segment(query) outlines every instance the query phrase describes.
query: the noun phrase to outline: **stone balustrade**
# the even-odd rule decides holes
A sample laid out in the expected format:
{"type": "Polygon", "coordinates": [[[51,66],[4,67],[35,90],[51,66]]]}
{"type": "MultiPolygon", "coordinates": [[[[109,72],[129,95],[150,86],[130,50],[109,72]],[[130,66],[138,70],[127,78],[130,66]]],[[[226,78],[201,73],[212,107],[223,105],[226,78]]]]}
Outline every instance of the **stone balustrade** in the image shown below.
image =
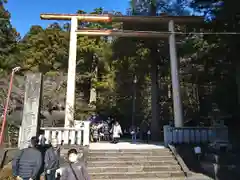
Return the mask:
{"type": "Polygon", "coordinates": [[[88,146],[89,144],[90,122],[84,121],[81,126],[73,127],[74,128],[60,127],[43,127],[40,129],[44,131],[44,134],[47,141],[47,143],[51,142],[52,137],[53,138],[57,138],[58,144],[78,145],[88,146]]]}
{"type": "Polygon", "coordinates": [[[217,140],[228,141],[228,129],[226,126],[206,127],[186,127],[176,128],[165,124],[164,129],[164,142],[165,146],[168,146],[168,144],[194,144],[207,143],[211,143],[217,140]]]}

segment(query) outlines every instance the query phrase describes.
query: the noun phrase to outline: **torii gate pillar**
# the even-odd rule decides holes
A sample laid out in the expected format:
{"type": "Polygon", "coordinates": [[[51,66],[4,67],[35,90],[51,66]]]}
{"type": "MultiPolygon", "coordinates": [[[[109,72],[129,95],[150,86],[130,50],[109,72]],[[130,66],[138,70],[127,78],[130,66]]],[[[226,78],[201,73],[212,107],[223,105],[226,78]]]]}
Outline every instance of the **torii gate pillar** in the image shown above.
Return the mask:
{"type": "Polygon", "coordinates": [[[171,32],[169,36],[169,40],[170,58],[171,76],[173,100],[173,105],[174,119],[174,123],[175,127],[183,127],[183,115],[181,98],[181,94],[180,90],[181,90],[179,79],[179,71],[177,55],[176,50],[175,30],[174,22],[175,21],[171,20],[170,19],[168,29],[169,27],[169,32],[171,32]]]}
{"type": "Polygon", "coordinates": [[[76,71],[76,67],[77,47],[77,36],[76,32],[78,27],[78,21],[77,17],[73,17],[72,16],[71,21],[70,39],[69,50],[68,70],[67,85],[66,100],[65,111],[65,127],[71,127],[74,123],[74,116],[75,106],[74,108],[75,102],[75,87],[76,71]]]}

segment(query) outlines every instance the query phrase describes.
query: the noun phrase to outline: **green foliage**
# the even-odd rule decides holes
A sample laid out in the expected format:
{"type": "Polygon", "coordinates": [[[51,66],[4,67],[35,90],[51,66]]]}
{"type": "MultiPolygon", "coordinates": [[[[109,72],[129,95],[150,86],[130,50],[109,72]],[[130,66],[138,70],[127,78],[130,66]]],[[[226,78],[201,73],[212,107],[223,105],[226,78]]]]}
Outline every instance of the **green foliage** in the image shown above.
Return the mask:
{"type": "Polygon", "coordinates": [[[17,57],[18,52],[17,43],[19,36],[19,35],[16,31],[12,26],[10,22],[10,13],[6,10],[4,6],[6,2],[4,1],[0,1],[0,75],[6,74],[5,73],[5,71],[10,69],[13,68],[17,61],[18,60],[17,57]]]}
{"type": "MultiPolygon", "coordinates": [[[[105,115],[113,114],[122,121],[124,125],[128,125],[132,115],[133,92],[135,87],[137,96],[136,101],[136,121],[139,125],[143,119],[151,119],[151,63],[156,63],[158,73],[158,95],[159,116],[163,124],[172,118],[172,105],[170,71],[168,41],[163,39],[159,40],[148,39],[130,38],[85,37],[78,37],[77,57],[76,96],[76,119],[82,119],[95,111],[100,112],[105,115]],[[89,104],[91,87],[97,90],[97,101],[93,104],[89,104]],[[135,75],[138,80],[135,86],[133,81],[135,75]]],[[[230,114],[235,116],[237,112],[237,102],[236,97],[237,89],[235,85],[237,72],[239,45],[240,40],[238,35],[227,36],[219,35],[190,35],[180,39],[177,47],[180,64],[182,96],[184,107],[184,114],[186,121],[192,120],[197,124],[207,118],[213,109],[213,104],[216,104],[223,114],[230,114]]],[[[62,25],[55,22],[45,29],[38,25],[32,26],[27,34],[21,39],[9,21],[10,15],[4,8],[4,3],[0,0],[0,77],[5,77],[14,66],[18,65],[22,66],[22,72],[29,71],[40,71],[45,74],[44,95],[43,109],[48,109],[50,104],[65,104],[66,80],[68,62],[69,40],[69,23],[62,25]]],[[[239,21],[239,7],[231,1],[224,1],[224,5],[218,6],[210,1],[207,3],[201,0],[195,0],[191,5],[194,11],[189,11],[189,1],[179,0],[174,3],[170,1],[157,0],[153,1],[140,1],[136,4],[131,3],[131,9],[129,13],[135,15],[160,15],[164,13],[171,15],[189,15],[193,12],[202,12],[216,18],[212,21],[204,23],[201,28],[197,26],[193,27],[189,25],[177,25],[178,31],[188,31],[221,32],[228,31],[239,32],[240,28],[239,21]]],[[[103,29],[117,29],[150,30],[166,31],[168,27],[152,25],[146,26],[141,24],[129,23],[93,23],[79,22],[80,28],[103,29]]],[[[95,8],[91,14],[121,14],[118,12],[107,12],[102,8],[95,8]]],[[[4,99],[8,80],[2,83],[4,88],[0,93],[1,98],[4,99]]],[[[78,14],[87,14],[82,10],[77,10],[78,14]]],[[[15,99],[20,99],[15,93],[15,99]]]]}

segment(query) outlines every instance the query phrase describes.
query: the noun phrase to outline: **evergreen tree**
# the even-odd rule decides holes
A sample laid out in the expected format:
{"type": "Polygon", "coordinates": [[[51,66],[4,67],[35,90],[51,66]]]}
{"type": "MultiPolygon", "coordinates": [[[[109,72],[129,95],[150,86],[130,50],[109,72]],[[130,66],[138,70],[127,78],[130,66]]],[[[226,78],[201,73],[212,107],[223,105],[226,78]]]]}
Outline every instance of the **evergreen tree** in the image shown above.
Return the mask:
{"type": "Polygon", "coordinates": [[[19,36],[15,29],[12,26],[10,20],[10,13],[6,10],[4,6],[6,2],[6,1],[1,0],[0,3],[0,73],[3,73],[7,70],[13,68],[17,61],[17,56],[18,52],[17,43],[19,36]]]}

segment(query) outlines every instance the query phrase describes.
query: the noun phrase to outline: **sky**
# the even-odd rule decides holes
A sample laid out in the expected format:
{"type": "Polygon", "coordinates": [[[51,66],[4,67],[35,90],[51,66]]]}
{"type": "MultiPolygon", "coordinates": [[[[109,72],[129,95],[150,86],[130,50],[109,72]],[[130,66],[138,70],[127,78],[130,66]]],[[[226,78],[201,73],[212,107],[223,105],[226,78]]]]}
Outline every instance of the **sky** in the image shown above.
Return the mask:
{"type": "Polygon", "coordinates": [[[119,11],[125,13],[127,8],[129,8],[129,0],[9,0],[6,6],[7,10],[11,13],[11,22],[12,24],[22,36],[28,32],[29,28],[33,25],[40,25],[45,27],[54,21],[40,20],[40,13],[74,13],[80,9],[89,12],[95,8],[102,7],[106,11],[112,11],[110,10],[119,11]]]}

